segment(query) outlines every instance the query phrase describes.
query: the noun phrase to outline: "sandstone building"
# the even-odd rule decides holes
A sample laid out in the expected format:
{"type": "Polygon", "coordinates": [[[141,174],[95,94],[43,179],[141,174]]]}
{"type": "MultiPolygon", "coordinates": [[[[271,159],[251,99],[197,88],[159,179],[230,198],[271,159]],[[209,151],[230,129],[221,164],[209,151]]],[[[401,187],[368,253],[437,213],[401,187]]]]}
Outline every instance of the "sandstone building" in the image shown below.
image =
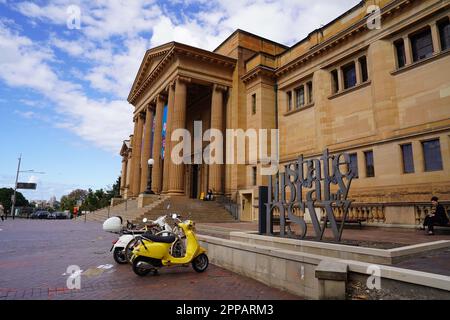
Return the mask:
{"type": "Polygon", "coordinates": [[[170,133],[177,128],[186,128],[194,135],[193,121],[202,121],[203,129],[280,129],[280,164],[295,160],[300,153],[307,157],[319,156],[326,147],[332,152],[344,151],[351,154],[352,164],[359,174],[353,182],[350,197],[359,203],[372,203],[398,206],[396,219],[379,213],[378,219],[383,222],[414,223],[414,215],[400,216],[401,204],[428,200],[432,194],[450,200],[450,2],[441,0],[365,0],[328,24],[312,32],[304,39],[289,47],[238,29],[212,52],[174,42],[147,50],[127,100],[134,106],[134,132],[122,147],[122,197],[137,197],[147,189],[148,158],[154,159],[152,170],[152,191],[196,198],[209,189],[233,199],[240,206],[240,219],[246,221],[257,220],[257,186],[267,184],[267,178],[258,174],[261,164],[218,165],[194,164],[173,164],[168,156],[174,143],[169,141],[170,133]],[[371,28],[368,22],[369,8],[374,5],[381,7],[381,28],[371,28]]]}

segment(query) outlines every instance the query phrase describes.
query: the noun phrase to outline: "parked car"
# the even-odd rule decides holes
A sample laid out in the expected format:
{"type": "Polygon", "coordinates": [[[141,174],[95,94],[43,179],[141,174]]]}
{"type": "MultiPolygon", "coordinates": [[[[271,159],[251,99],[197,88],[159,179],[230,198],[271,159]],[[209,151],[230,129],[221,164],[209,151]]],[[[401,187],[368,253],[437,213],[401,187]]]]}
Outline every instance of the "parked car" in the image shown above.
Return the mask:
{"type": "Polygon", "coordinates": [[[56,219],[69,219],[69,213],[61,212],[55,212],[56,216],[56,219]]]}
{"type": "Polygon", "coordinates": [[[50,213],[47,211],[40,211],[37,217],[39,219],[47,219],[50,213]]]}
{"type": "Polygon", "coordinates": [[[57,217],[55,212],[51,213],[49,213],[47,217],[47,219],[56,219],[57,217]]]}
{"type": "Polygon", "coordinates": [[[40,212],[41,211],[35,211],[37,212],[33,212],[29,217],[31,219],[37,219],[40,212]]]}

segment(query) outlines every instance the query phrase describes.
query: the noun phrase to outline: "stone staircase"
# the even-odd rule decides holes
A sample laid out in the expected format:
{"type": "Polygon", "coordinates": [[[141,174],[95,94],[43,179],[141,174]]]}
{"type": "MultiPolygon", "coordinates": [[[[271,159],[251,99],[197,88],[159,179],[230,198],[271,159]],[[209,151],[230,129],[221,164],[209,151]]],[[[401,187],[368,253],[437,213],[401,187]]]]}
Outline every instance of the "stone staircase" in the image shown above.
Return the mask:
{"type": "Polygon", "coordinates": [[[84,215],[77,217],[76,221],[89,221],[104,222],[108,217],[119,216],[123,218],[124,223],[128,220],[132,221],[136,221],[147,212],[160,205],[164,201],[169,198],[166,196],[158,196],[154,195],[155,199],[151,204],[147,206],[142,208],[138,208],[138,203],[137,199],[129,199],[125,202],[119,204],[108,209],[108,207],[87,214],[86,217],[84,215]]]}
{"type": "Polygon", "coordinates": [[[214,201],[204,201],[196,199],[192,199],[184,196],[174,196],[165,199],[158,204],[151,208],[144,208],[146,211],[132,222],[137,223],[141,222],[144,217],[153,220],[162,215],[174,213],[180,214],[183,220],[189,218],[197,223],[206,222],[234,222],[236,221],[231,215],[222,205],[214,201]],[[167,209],[168,204],[170,204],[170,208],[167,209]]]}

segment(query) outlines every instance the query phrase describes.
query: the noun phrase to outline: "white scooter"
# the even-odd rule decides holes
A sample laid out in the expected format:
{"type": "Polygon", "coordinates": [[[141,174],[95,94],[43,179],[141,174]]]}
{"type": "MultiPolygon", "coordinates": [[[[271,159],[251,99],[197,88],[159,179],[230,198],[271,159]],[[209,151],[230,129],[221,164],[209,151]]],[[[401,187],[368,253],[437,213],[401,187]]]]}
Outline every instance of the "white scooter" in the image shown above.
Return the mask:
{"type": "MultiPolygon", "coordinates": [[[[103,230],[105,231],[122,234],[119,238],[113,241],[113,245],[109,251],[112,251],[114,260],[119,264],[126,264],[131,256],[131,254],[135,237],[149,231],[153,234],[158,235],[166,235],[173,234],[179,239],[181,235],[177,228],[172,228],[166,221],[167,216],[163,215],[154,221],[143,218],[144,227],[140,229],[136,229],[136,226],[131,224],[130,222],[127,222],[127,228],[122,227],[122,217],[113,217],[106,220],[103,225],[103,230]]],[[[174,254],[183,254],[183,242],[178,241],[174,246],[174,254]]]]}

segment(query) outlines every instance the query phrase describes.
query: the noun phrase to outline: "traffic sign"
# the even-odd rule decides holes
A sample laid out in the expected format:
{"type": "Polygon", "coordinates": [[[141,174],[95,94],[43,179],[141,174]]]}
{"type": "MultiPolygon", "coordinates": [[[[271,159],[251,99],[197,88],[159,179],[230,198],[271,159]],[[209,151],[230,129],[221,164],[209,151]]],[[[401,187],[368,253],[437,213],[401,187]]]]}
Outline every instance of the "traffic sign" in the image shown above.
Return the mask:
{"type": "Polygon", "coordinates": [[[37,184],[35,183],[28,183],[18,182],[17,185],[17,189],[27,189],[36,190],[36,188],[37,184]]]}

